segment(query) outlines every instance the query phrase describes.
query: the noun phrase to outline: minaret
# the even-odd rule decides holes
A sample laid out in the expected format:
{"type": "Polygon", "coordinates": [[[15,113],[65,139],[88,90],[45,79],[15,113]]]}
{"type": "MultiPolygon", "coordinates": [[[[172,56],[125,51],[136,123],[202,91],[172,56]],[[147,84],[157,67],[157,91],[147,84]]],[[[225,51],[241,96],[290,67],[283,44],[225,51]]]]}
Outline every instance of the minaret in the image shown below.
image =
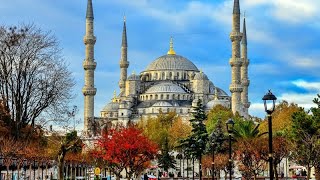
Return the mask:
{"type": "Polygon", "coordinates": [[[124,16],[124,21],[122,37],[121,53],[120,66],[120,78],[119,83],[120,91],[120,95],[125,95],[125,82],[127,78],[127,69],[129,65],[129,62],[127,60],[127,42],[126,25],[126,19],[124,16]]]}
{"type": "Polygon", "coordinates": [[[241,45],[242,63],[243,61],[241,68],[241,82],[243,87],[243,91],[241,94],[241,100],[244,107],[243,110],[243,116],[247,118],[248,118],[248,108],[250,107],[250,103],[248,100],[248,87],[250,83],[250,81],[248,78],[248,70],[249,60],[247,56],[247,44],[246,25],[246,21],[244,16],[243,25],[243,35],[241,45]]]}
{"type": "Polygon", "coordinates": [[[232,109],[233,113],[239,112],[241,114],[242,110],[241,97],[241,93],[243,90],[241,83],[241,76],[240,71],[242,64],[242,60],[240,56],[240,44],[242,37],[242,35],[240,31],[240,9],[239,0],[234,0],[233,15],[232,20],[232,32],[230,33],[230,37],[232,44],[232,56],[230,60],[231,70],[231,83],[229,88],[231,93],[231,99],[232,109]]]}
{"type": "Polygon", "coordinates": [[[84,37],[85,51],[85,59],[83,63],[83,67],[85,71],[85,82],[84,86],[82,90],[84,97],[84,132],[86,135],[90,135],[91,126],[91,122],[94,121],[94,97],[96,93],[96,89],[94,86],[94,72],[96,67],[96,63],[94,60],[94,46],[96,41],[96,37],[94,35],[94,20],[92,4],[92,0],[88,0],[86,16],[86,33],[84,37]]]}

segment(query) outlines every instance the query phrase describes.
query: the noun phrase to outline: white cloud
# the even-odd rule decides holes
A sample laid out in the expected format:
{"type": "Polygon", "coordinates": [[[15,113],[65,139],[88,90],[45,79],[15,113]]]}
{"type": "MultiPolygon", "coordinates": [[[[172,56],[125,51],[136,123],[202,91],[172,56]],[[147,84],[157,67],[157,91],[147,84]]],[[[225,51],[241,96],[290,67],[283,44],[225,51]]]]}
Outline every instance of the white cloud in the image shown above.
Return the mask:
{"type": "Polygon", "coordinates": [[[269,10],[271,15],[275,18],[286,23],[304,23],[309,20],[314,20],[319,14],[320,3],[319,1],[311,0],[245,0],[243,4],[250,8],[254,8],[256,6],[270,6],[269,10]]]}
{"type": "Polygon", "coordinates": [[[320,90],[320,82],[307,82],[301,79],[291,82],[298,87],[304,88],[305,89],[311,91],[319,92],[320,90]]]}

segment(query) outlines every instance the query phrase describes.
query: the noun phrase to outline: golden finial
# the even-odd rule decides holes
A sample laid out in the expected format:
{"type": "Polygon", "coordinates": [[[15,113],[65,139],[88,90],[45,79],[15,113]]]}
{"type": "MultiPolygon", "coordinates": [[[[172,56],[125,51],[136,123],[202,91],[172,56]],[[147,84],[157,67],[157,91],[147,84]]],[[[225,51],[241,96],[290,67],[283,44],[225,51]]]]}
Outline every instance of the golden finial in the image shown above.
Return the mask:
{"type": "Polygon", "coordinates": [[[176,54],[173,48],[173,39],[171,35],[170,42],[170,48],[167,54],[170,55],[175,55],[176,54]]]}
{"type": "Polygon", "coordinates": [[[135,75],[135,71],[133,71],[132,74],[135,75]]]}
{"type": "Polygon", "coordinates": [[[112,102],[116,102],[116,91],[114,89],[113,95],[112,102]]]}
{"type": "Polygon", "coordinates": [[[204,73],[203,72],[201,68],[200,70],[200,74],[204,73]]]}

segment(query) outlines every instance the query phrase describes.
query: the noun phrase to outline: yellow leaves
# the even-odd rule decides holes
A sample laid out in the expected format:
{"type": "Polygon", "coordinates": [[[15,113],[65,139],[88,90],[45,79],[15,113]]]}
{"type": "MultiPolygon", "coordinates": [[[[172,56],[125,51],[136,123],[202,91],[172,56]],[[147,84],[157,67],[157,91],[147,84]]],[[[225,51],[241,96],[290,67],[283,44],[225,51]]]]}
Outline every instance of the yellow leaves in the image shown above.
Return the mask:
{"type": "MultiPolygon", "coordinates": [[[[276,105],[276,106],[275,110],[272,115],[272,126],[273,132],[281,131],[285,130],[289,130],[290,131],[292,119],[292,115],[293,113],[298,111],[299,109],[298,105],[293,103],[288,103],[287,101],[283,101],[276,105]]],[[[260,126],[260,132],[267,132],[268,130],[268,121],[266,120],[262,122],[260,126]]]]}

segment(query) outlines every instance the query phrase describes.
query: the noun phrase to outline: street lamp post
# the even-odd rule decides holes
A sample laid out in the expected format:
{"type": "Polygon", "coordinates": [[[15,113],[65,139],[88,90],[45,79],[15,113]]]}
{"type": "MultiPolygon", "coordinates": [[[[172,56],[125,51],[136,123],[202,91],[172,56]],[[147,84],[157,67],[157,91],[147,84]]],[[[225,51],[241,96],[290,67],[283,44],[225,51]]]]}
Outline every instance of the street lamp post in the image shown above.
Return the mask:
{"type": "Polygon", "coordinates": [[[14,157],[12,159],[12,179],[14,179],[14,174],[15,168],[17,164],[17,159],[18,158],[14,157]]]}
{"type": "Polygon", "coordinates": [[[269,172],[270,180],[272,180],[274,179],[273,166],[273,156],[272,139],[272,118],[271,114],[274,112],[275,108],[275,101],[277,100],[276,96],[272,94],[271,90],[267,91],[269,92],[261,99],[264,101],[265,112],[267,113],[268,121],[268,131],[269,139],[268,137],[269,151],[269,172]],[[268,109],[268,103],[272,103],[270,109],[268,109]]]}
{"type": "Polygon", "coordinates": [[[232,180],[232,161],[231,157],[232,159],[231,152],[232,154],[231,140],[232,132],[233,134],[234,124],[235,124],[233,120],[231,119],[229,119],[226,123],[227,130],[229,135],[229,179],[232,180]]]}
{"type": "Polygon", "coordinates": [[[203,150],[202,149],[204,142],[201,138],[198,142],[199,144],[200,149],[199,147],[200,152],[199,157],[199,179],[202,180],[202,154],[203,150]]]}
{"type": "Polygon", "coordinates": [[[24,159],[23,162],[24,178],[26,178],[27,174],[26,175],[27,163],[27,159],[24,159]]]}
{"type": "Polygon", "coordinates": [[[215,144],[216,143],[212,142],[212,180],[214,180],[215,174],[215,161],[214,152],[215,144]]]}
{"type": "Polygon", "coordinates": [[[2,174],[1,171],[2,173],[2,169],[4,162],[4,158],[0,153],[0,180],[2,180],[2,174]]]}
{"type": "Polygon", "coordinates": [[[34,170],[33,168],[34,174],[34,180],[36,179],[36,173],[35,172],[38,165],[38,161],[36,160],[33,161],[33,166],[34,170]]]}

